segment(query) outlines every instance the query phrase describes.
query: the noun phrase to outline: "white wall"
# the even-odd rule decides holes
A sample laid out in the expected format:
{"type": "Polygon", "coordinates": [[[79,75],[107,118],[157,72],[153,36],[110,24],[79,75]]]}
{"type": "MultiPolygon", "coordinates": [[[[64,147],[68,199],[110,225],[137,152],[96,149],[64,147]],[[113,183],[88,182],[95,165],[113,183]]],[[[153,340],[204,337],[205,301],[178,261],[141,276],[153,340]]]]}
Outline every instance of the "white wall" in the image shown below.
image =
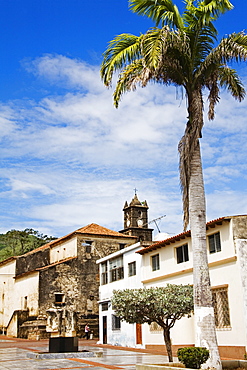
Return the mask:
{"type": "Polygon", "coordinates": [[[73,257],[77,255],[77,237],[75,237],[67,241],[66,241],[58,245],[52,246],[51,245],[50,256],[50,262],[52,263],[57,262],[64,259],[71,257],[73,257]]]}
{"type": "Polygon", "coordinates": [[[240,279],[242,284],[241,289],[241,294],[243,297],[243,308],[245,320],[245,324],[246,344],[247,342],[247,239],[237,239],[236,241],[235,239],[238,258],[238,262],[240,275],[240,279]]]}
{"type": "Polygon", "coordinates": [[[29,316],[38,316],[39,282],[39,272],[34,272],[24,276],[16,279],[14,290],[14,300],[15,308],[20,310],[29,309],[29,316]]]}
{"type": "MultiPolygon", "coordinates": [[[[142,286],[140,273],[142,260],[141,255],[134,253],[140,249],[140,243],[135,244],[101,259],[97,262],[100,264],[100,275],[101,273],[101,263],[117,257],[123,255],[124,279],[108,283],[100,286],[99,290],[100,294],[100,302],[108,302],[108,311],[102,311],[101,303],[99,308],[100,338],[100,342],[103,343],[103,316],[107,316],[107,344],[126,346],[127,347],[142,347],[136,344],[136,324],[129,324],[125,322],[121,322],[121,330],[112,330],[112,316],[114,313],[110,302],[114,289],[124,289],[129,288],[131,289],[144,287],[142,286]],[[136,260],[136,275],[129,277],[128,274],[128,263],[134,262],[136,260]]],[[[108,272],[109,274],[109,267],[108,272]]]]}
{"type": "Polygon", "coordinates": [[[12,261],[4,263],[0,268],[0,327],[7,328],[8,326],[8,335],[16,336],[17,332],[17,324],[16,317],[13,317],[13,313],[17,310],[20,310],[29,308],[29,313],[33,316],[38,315],[38,293],[39,273],[37,272],[24,276],[20,278],[15,279],[15,272],[16,260],[12,260],[12,261]]]}
{"type": "MultiPolygon", "coordinates": [[[[222,346],[246,346],[246,336],[244,322],[244,313],[242,299],[243,295],[240,280],[240,272],[239,263],[236,254],[231,226],[230,222],[224,222],[223,225],[216,226],[215,228],[209,228],[206,235],[210,235],[220,231],[221,241],[221,251],[208,255],[210,271],[211,287],[228,286],[228,297],[229,303],[231,328],[216,329],[218,344],[222,346]]],[[[178,241],[164,247],[143,255],[143,263],[145,266],[145,278],[143,282],[146,287],[157,286],[163,286],[168,283],[177,284],[193,284],[192,259],[192,254],[190,238],[187,238],[182,241],[178,241]],[[186,243],[188,243],[189,249],[189,261],[177,265],[175,253],[175,248],[186,243]],[[158,253],[160,254],[160,270],[153,272],[151,270],[150,260],[151,256],[158,253]]],[[[172,343],[180,345],[194,343],[194,332],[193,317],[189,319],[184,318],[175,323],[174,327],[171,331],[172,343]]],[[[153,334],[147,327],[144,331],[145,344],[161,344],[163,340],[162,332],[153,334]]]]}
{"type": "MultiPolygon", "coordinates": [[[[142,248],[134,248],[124,252],[124,257],[125,279],[104,285],[100,286],[100,301],[106,301],[111,299],[113,289],[119,289],[140,287],[144,286],[148,288],[154,286],[164,286],[168,283],[179,284],[193,284],[193,271],[191,241],[190,236],[147,253],[142,256],[134,252],[142,248]],[[176,248],[187,243],[189,250],[189,261],[178,264],[176,258],[176,248]],[[127,277],[126,269],[128,264],[138,255],[142,258],[137,258],[137,274],[133,280],[127,277]],[[151,266],[151,255],[160,254],[160,269],[156,271],[152,271],[151,266]]],[[[216,253],[208,254],[208,258],[210,271],[211,284],[213,288],[224,286],[228,288],[228,295],[231,327],[228,328],[216,329],[219,346],[246,346],[247,344],[245,321],[244,316],[243,287],[241,280],[240,258],[236,253],[237,248],[234,243],[233,238],[232,222],[225,221],[222,225],[216,225],[208,228],[207,235],[215,234],[220,231],[221,243],[221,251],[216,253]]],[[[108,324],[108,343],[135,346],[135,325],[130,325],[122,322],[121,331],[111,331],[111,316],[113,313],[110,304],[108,311],[100,312],[100,326],[102,326],[102,316],[107,314],[108,324]]],[[[193,317],[189,318],[185,317],[175,323],[175,327],[171,329],[172,344],[176,345],[188,345],[194,343],[194,326],[193,317]]],[[[162,331],[152,332],[148,324],[142,325],[143,339],[143,345],[154,344],[160,345],[164,343],[163,335],[162,331]]],[[[105,261],[117,255],[117,252],[111,255],[100,261],[105,261]]],[[[103,341],[102,331],[101,327],[100,340],[103,341]]]]}
{"type": "Polygon", "coordinates": [[[109,306],[108,311],[101,311],[101,304],[100,307],[100,343],[103,343],[103,334],[102,330],[103,320],[103,316],[107,316],[107,343],[113,345],[117,345],[125,347],[136,347],[136,333],[135,335],[136,325],[134,324],[128,324],[127,322],[123,321],[121,323],[121,329],[119,330],[113,330],[112,327],[112,315],[114,315],[114,311],[110,303],[109,306]]]}
{"type": "MultiPolygon", "coordinates": [[[[158,279],[163,275],[165,279],[169,274],[179,273],[179,272],[188,270],[193,268],[192,252],[191,237],[185,237],[185,238],[165,246],[152,251],[149,253],[143,255],[143,266],[142,275],[145,282],[149,280],[154,282],[157,277],[158,279]],[[176,258],[176,248],[188,243],[189,257],[189,261],[178,264],[176,258]],[[151,257],[156,254],[160,254],[160,270],[152,271],[151,264],[151,257]]],[[[214,234],[220,231],[221,243],[221,251],[216,253],[210,254],[208,252],[208,261],[210,265],[218,261],[226,259],[236,255],[235,250],[232,234],[229,222],[225,222],[220,227],[220,225],[213,228],[209,228],[207,232],[207,236],[214,234]]],[[[172,276],[168,277],[172,279],[172,276]]],[[[208,239],[207,244],[208,246],[208,239]]]]}
{"type": "Polygon", "coordinates": [[[13,260],[9,262],[6,262],[0,266],[0,327],[6,327],[10,319],[13,312],[13,303],[14,305],[13,297],[14,285],[15,281],[14,280],[16,264],[16,260],[13,260]]]}

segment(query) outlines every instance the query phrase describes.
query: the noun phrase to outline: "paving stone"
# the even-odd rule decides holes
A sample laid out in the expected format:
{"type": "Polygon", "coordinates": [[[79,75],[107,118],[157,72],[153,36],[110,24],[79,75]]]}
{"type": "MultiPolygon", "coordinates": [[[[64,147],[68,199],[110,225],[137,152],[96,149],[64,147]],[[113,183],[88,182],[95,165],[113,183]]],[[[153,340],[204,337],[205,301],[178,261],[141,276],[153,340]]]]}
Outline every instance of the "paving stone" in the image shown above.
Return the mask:
{"type": "Polygon", "coordinates": [[[16,339],[12,340],[3,340],[0,344],[0,370],[55,370],[59,369],[68,370],[78,370],[82,369],[87,370],[115,370],[119,369],[128,370],[135,370],[136,363],[158,363],[167,362],[167,357],[162,355],[153,354],[132,350],[115,348],[103,346],[102,347],[90,345],[80,345],[79,350],[85,349],[94,352],[103,352],[103,357],[80,358],[48,359],[40,359],[30,358],[30,354],[34,354],[38,352],[48,351],[48,346],[47,342],[37,341],[23,341],[16,339]]]}

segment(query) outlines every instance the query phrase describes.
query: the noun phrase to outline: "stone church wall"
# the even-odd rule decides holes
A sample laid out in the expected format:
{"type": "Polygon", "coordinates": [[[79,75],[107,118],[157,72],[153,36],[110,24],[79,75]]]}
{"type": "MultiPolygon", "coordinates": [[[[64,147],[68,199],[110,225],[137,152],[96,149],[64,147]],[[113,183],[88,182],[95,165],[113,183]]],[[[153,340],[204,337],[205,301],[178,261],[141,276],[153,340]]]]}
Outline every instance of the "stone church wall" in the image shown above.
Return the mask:
{"type": "Polygon", "coordinates": [[[36,269],[50,264],[50,250],[51,249],[47,248],[46,249],[38,251],[34,253],[26,254],[22,256],[19,256],[16,261],[16,276],[17,276],[30,271],[34,271],[36,269]]]}
{"type": "Polygon", "coordinates": [[[39,281],[39,315],[47,315],[47,310],[60,306],[55,303],[57,293],[63,301],[61,305],[71,312],[75,312],[77,317],[77,332],[80,337],[84,334],[84,325],[88,322],[96,337],[98,334],[98,313],[99,268],[95,261],[101,257],[107,255],[120,249],[120,244],[126,243],[126,238],[119,240],[119,238],[109,240],[109,238],[95,238],[97,237],[87,238],[78,237],[77,246],[77,257],[71,259],[63,262],[48,266],[39,271],[40,276],[39,281]],[[91,241],[93,245],[86,244],[91,241]]]}

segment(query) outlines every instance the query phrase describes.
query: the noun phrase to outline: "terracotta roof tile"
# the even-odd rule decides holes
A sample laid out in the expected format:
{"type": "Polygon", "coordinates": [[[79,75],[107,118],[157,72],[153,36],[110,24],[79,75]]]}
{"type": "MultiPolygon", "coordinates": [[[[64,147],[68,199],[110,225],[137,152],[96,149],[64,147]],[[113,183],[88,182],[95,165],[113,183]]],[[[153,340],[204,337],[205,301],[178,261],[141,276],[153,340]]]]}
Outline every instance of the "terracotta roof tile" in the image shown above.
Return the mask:
{"type": "MultiPolygon", "coordinates": [[[[163,240],[153,244],[148,247],[141,249],[138,251],[135,252],[138,253],[142,255],[149,252],[165,246],[170,244],[181,239],[183,239],[186,237],[190,237],[191,235],[191,231],[189,230],[182,233],[176,235],[167,239],[163,240]]],[[[208,227],[212,226],[223,221],[228,221],[232,218],[230,217],[223,217],[207,222],[206,225],[208,227]]]]}
{"type": "Polygon", "coordinates": [[[92,223],[88,225],[66,235],[50,242],[23,255],[21,256],[25,256],[31,254],[50,248],[54,245],[56,245],[60,242],[74,235],[79,234],[86,234],[102,236],[120,237],[123,238],[131,238],[136,239],[136,237],[126,235],[106,228],[101,226],[94,223],[92,223]]]}
{"type": "Polygon", "coordinates": [[[130,236],[114,231],[101,226],[94,223],[92,223],[75,231],[76,233],[89,234],[101,235],[108,236],[112,236],[125,237],[129,238],[130,236]]]}

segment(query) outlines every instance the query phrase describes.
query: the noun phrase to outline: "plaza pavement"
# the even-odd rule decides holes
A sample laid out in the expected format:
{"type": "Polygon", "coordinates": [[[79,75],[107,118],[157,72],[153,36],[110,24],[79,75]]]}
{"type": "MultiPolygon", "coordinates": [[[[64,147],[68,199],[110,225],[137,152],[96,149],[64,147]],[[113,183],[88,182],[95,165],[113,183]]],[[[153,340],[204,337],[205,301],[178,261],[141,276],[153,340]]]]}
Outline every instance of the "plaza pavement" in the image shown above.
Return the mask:
{"type": "Polygon", "coordinates": [[[58,369],[69,370],[75,369],[92,370],[107,369],[118,370],[135,370],[136,363],[145,363],[149,364],[154,363],[163,363],[168,361],[167,356],[161,354],[162,352],[150,350],[118,347],[107,345],[98,345],[96,340],[79,340],[79,350],[85,349],[90,351],[100,351],[104,353],[102,357],[79,358],[51,359],[39,359],[29,358],[27,354],[48,351],[48,340],[43,340],[37,341],[14,338],[8,338],[4,336],[0,336],[0,370],[54,370],[58,369]]]}

